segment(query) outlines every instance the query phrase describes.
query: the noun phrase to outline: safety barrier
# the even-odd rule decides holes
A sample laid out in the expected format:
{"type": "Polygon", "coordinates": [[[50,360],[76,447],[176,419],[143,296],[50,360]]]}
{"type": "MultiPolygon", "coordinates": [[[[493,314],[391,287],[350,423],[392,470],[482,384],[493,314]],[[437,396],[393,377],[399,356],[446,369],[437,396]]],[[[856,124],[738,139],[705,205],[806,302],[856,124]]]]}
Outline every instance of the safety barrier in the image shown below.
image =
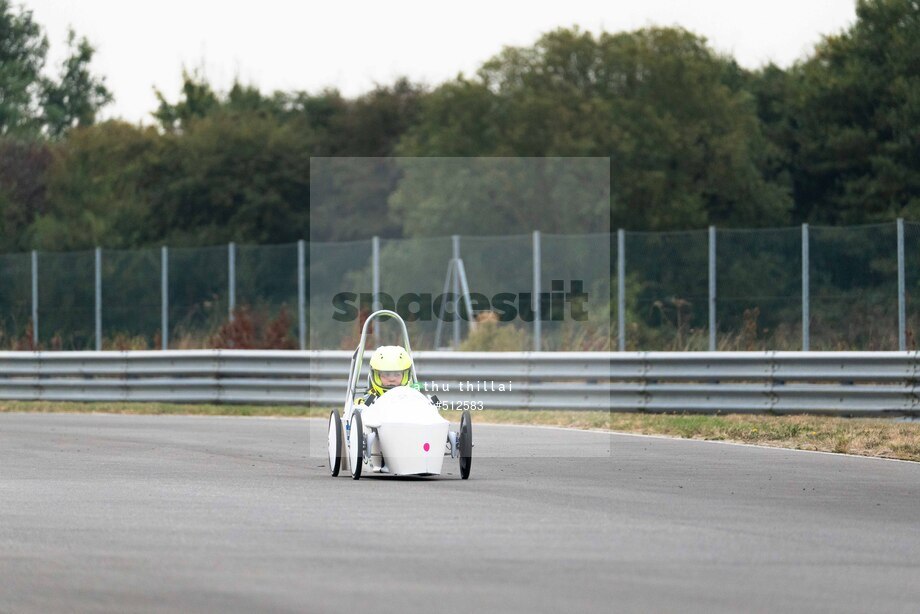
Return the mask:
{"type": "MultiPolygon", "coordinates": [[[[487,408],[640,411],[827,413],[845,414],[920,414],[920,353],[911,352],[415,352],[418,373],[428,392],[445,402],[472,401],[487,408]]],[[[199,350],[191,351],[75,352],[0,352],[0,399],[13,400],[335,405],[342,403],[351,353],[346,351],[287,351],[199,350]]]]}

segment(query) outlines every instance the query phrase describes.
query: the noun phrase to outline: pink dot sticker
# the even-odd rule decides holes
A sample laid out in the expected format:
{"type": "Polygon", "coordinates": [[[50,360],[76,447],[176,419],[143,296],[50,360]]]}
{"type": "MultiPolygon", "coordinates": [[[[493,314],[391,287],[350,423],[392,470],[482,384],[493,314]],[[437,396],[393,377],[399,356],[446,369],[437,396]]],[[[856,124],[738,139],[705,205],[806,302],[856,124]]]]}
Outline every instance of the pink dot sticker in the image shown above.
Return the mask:
{"type": "Polygon", "coordinates": [[[425,443],[423,446],[424,451],[428,452],[430,450],[430,446],[429,443],[425,443]]]}

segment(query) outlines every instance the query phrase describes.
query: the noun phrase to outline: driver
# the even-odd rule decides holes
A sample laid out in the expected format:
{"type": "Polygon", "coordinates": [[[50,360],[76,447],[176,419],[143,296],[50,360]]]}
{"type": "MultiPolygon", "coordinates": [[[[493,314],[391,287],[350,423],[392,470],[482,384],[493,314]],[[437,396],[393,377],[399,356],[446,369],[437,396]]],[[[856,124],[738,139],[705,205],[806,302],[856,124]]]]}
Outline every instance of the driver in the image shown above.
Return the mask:
{"type": "Polygon", "coordinates": [[[407,351],[402,346],[381,346],[375,351],[370,360],[370,372],[368,378],[368,388],[367,393],[359,402],[369,405],[387,391],[395,387],[408,385],[410,381],[410,372],[413,362],[407,351]]]}

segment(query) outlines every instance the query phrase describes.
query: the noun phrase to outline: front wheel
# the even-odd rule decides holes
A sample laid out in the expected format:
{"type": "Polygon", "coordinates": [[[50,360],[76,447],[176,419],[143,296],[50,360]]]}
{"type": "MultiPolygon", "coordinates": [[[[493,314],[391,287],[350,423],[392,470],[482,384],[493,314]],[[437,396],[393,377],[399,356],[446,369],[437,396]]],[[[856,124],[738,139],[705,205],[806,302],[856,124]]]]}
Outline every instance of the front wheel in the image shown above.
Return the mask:
{"type": "Polygon", "coordinates": [[[460,423],[460,429],[458,439],[458,444],[460,455],[460,460],[459,460],[461,479],[468,479],[470,473],[472,458],[472,430],[471,415],[469,410],[464,410],[460,423]]]}
{"type": "Polygon", "coordinates": [[[349,440],[349,460],[351,467],[352,476],[354,480],[360,479],[364,460],[365,437],[360,413],[356,412],[352,415],[349,440]]]}
{"type": "Polygon", "coordinates": [[[341,418],[336,410],[332,410],[330,414],[328,429],[328,446],[329,468],[333,477],[338,476],[341,467],[343,442],[341,418]]]}

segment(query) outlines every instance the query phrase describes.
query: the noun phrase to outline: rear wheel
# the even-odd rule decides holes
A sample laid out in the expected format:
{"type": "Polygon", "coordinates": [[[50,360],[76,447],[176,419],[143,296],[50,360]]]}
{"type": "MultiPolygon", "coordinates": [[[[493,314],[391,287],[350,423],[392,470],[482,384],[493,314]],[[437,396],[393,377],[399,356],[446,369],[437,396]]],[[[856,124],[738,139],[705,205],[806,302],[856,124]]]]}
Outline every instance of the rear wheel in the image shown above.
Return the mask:
{"type": "Polygon", "coordinates": [[[328,446],[329,468],[333,477],[338,476],[341,467],[342,455],[342,448],[343,444],[341,419],[337,411],[333,410],[330,414],[328,429],[328,446]]]}
{"type": "Polygon", "coordinates": [[[459,461],[461,478],[468,479],[470,473],[472,458],[472,430],[471,415],[469,410],[465,410],[462,415],[460,423],[460,429],[458,439],[458,444],[460,455],[459,461]]]}
{"type": "Polygon", "coordinates": [[[361,476],[364,458],[365,437],[360,413],[355,412],[352,416],[349,440],[349,460],[353,479],[358,480],[361,476]]]}

